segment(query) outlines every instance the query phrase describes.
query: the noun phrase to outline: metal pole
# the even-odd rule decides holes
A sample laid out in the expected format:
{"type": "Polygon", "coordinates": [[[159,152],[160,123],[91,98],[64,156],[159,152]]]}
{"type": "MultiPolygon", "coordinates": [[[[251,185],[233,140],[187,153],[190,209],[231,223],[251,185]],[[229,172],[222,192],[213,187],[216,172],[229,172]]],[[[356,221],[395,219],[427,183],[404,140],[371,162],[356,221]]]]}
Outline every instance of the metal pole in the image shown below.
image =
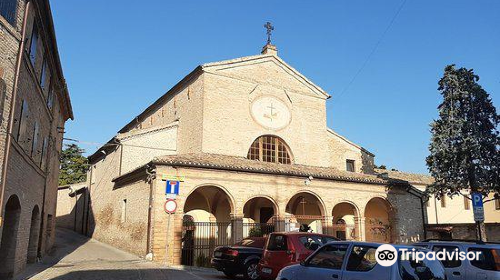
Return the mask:
{"type": "Polygon", "coordinates": [[[478,237],[479,241],[482,241],[481,224],[480,226],[481,221],[480,223],[480,221],[476,221],[476,225],[478,234],[478,237]]]}
{"type": "Polygon", "coordinates": [[[165,259],[166,265],[168,268],[169,264],[168,262],[169,244],[169,235],[170,227],[171,217],[171,213],[168,213],[167,227],[166,240],[166,254],[165,259]]]}

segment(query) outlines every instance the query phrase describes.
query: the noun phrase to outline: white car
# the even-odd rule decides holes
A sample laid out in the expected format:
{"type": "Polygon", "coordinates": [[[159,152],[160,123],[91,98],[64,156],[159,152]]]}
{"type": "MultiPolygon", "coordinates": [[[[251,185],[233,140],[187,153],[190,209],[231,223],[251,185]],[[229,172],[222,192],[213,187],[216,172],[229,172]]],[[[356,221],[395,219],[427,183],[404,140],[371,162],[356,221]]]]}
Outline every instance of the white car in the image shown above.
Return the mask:
{"type": "MultiPolygon", "coordinates": [[[[375,253],[378,247],[383,244],[363,242],[335,242],[324,245],[320,248],[300,264],[289,266],[281,270],[276,279],[279,280],[344,280],[447,280],[444,267],[438,260],[425,260],[418,262],[411,260],[402,260],[399,257],[395,264],[386,267],[378,264],[375,257],[375,253]]],[[[427,249],[411,246],[393,245],[397,250],[404,249],[428,252],[427,249]]]]}

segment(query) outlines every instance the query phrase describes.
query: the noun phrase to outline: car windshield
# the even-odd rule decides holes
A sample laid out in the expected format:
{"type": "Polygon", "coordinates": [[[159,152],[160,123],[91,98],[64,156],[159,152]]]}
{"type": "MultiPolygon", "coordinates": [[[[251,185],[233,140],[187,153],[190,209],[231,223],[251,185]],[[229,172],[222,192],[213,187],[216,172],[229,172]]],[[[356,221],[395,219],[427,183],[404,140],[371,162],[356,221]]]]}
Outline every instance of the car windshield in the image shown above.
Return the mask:
{"type": "Polygon", "coordinates": [[[436,260],[431,260],[425,259],[418,262],[410,256],[409,260],[403,260],[400,253],[399,260],[399,270],[402,280],[446,280],[445,271],[443,266],[440,261],[436,260]]]}
{"type": "Polygon", "coordinates": [[[265,244],[265,238],[246,238],[235,244],[237,246],[247,247],[258,248],[264,248],[265,244]]]}
{"type": "Polygon", "coordinates": [[[332,238],[321,236],[310,235],[308,236],[303,236],[299,238],[300,243],[307,249],[310,250],[314,251],[316,250],[323,245],[330,242],[335,241],[337,240],[332,238]]]}

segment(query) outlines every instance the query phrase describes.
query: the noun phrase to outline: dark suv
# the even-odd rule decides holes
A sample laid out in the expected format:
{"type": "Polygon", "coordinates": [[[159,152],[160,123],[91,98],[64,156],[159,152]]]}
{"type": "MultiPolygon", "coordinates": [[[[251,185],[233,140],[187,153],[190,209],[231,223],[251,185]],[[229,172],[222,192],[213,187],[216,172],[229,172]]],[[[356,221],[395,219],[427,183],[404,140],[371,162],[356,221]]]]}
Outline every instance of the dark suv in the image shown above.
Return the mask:
{"type": "Polygon", "coordinates": [[[218,270],[223,272],[226,276],[232,278],[241,273],[245,278],[254,280],[258,278],[257,269],[257,265],[262,255],[264,246],[266,241],[266,237],[249,237],[251,238],[246,238],[232,246],[217,247],[214,251],[214,256],[211,261],[212,266],[218,270]]]}

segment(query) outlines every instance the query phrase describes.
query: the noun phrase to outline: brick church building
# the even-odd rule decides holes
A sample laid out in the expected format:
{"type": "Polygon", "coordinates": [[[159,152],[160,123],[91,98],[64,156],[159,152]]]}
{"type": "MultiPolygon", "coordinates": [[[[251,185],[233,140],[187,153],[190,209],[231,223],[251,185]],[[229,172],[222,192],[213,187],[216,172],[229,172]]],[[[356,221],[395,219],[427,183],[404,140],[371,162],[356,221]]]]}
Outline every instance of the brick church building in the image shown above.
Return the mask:
{"type": "Polygon", "coordinates": [[[326,103],[330,95],[280,58],[274,45],[268,43],[258,55],[205,64],[197,67],[160,98],[122,128],[115,137],[89,157],[91,165],[87,183],[89,204],[85,227],[88,235],[112,245],[163,263],[205,266],[215,246],[230,244],[250,235],[264,235],[276,231],[295,231],[305,224],[314,232],[331,234],[342,239],[402,243],[423,239],[425,210],[422,193],[405,180],[392,179],[385,174],[375,171],[373,154],[327,127],[326,118],[326,103]],[[168,226],[168,216],[164,210],[166,182],[179,182],[179,194],[176,198],[178,207],[168,226]]]}

